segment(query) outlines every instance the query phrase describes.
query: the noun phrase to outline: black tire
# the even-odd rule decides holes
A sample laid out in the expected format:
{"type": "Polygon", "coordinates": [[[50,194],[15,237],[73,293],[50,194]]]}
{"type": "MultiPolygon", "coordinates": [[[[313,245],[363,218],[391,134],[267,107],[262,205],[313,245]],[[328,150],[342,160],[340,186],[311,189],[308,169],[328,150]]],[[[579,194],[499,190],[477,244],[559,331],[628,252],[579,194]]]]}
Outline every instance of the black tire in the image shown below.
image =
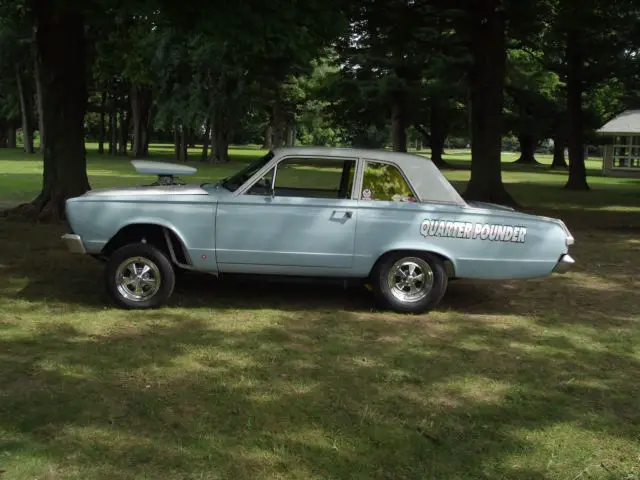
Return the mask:
{"type": "MultiPolygon", "coordinates": [[[[167,302],[173,292],[175,285],[175,274],[172,264],[163,252],[149,244],[141,243],[137,243],[124,246],[115,251],[107,261],[104,269],[106,288],[109,298],[119,307],[125,309],[147,309],[158,308],[167,302]],[[142,297],[134,300],[135,292],[118,281],[120,274],[119,270],[122,265],[131,263],[126,260],[138,258],[140,262],[136,262],[136,271],[139,265],[147,265],[151,270],[143,277],[148,281],[142,283],[151,283],[142,286],[143,292],[146,287],[147,298],[142,297]],[[159,283],[158,287],[149,281],[149,277],[158,277],[159,283]],[[156,287],[157,291],[150,293],[156,287]]],[[[123,272],[130,276],[132,272],[130,268],[123,267],[123,272]]]]}
{"type": "Polygon", "coordinates": [[[442,259],[432,254],[420,252],[420,253],[399,252],[386,255],[377,265],[372,273],[371,283],[374,294],[378,302],[384,307],[400,313],[426,313],[436,307],[444,297],[448,284],[448,278],[442,259]],[[395,270],[398,263],[416,264],[420,268],[427,269],[427,278],[429,268],[432,274],[431,288],[425,291],[422,297],[409,301],[403,301],[394,294],[388,280],[391,270],[395,270]]]}

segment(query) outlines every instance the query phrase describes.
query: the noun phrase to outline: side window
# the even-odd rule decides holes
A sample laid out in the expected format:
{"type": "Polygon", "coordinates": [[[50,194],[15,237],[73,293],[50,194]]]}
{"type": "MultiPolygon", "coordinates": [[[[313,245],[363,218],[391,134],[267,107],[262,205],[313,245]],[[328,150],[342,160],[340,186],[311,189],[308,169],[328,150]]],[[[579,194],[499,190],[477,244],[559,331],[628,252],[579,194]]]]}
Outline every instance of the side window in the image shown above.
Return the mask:
{"type": "Polygon", "coordinates": [[[388,164],[366,161],[364,167],[362,189],[360,199],[365,200],[391,201],[404,202],[415,202],[416,199],[411,189],[400,172],[397,167],[388,164]]]}
{"type": "Polygon", "coordinates": [[[288,158],[277,164],[274,195],[278,197],[297,197],[343,199],[349,199],[351,196],[356,160],[322,158],[288,158]]]}
{"type": "Polygon", "coordinates": [[[245,193],[249,195],[266,196],[271,195],[272,184],[274,169],[271,169],[245,193]]]}

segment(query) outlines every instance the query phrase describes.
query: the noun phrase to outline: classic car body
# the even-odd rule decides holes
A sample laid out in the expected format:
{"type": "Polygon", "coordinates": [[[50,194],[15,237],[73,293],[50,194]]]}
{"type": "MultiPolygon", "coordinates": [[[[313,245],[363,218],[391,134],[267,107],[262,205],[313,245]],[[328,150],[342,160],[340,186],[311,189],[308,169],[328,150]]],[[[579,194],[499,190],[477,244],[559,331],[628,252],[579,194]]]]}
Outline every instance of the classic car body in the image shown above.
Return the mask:
{"type": "MultiPolygon", "coordinates": [[[[391,308],[402,311],[425,311],[437,304],[444,290],[429,301],[411,299],[409,293],[418,288],[409,281],[426,274],[433,290],[436,271],[442,267],[446,281],[451,278],[514,279],[541,277],[566,270],[574,263],[567,251],[574,240],[562,220],[521,213],[504,206],[466,202],[428,158],[412,154],[373,150],[298,147],[273,150],[235,175],[218,182],[197,185],[176,183],[172,176],[192,174],[195,170],[181,165],[132,160],[139,173],[152,173],[161,177],[154,185],[95,190],[67,201],[67,217],[73,232],[63,237],[70,250],[109,259],[123,247],[151,245],[164,254],[173,268],[190,269],[215,274],[236,273],[372,279],[388,257],[414,259],[396,267],[394,295],[390,272],[382,272],[390,279],[381,296],[391,308]]],[[[161,277],[147,284],[120,264],[120,271],[106,269],[109,276],[120,275],[120,281],[107,276],[107,287],[112,282],[114,300],[126,308],[156,307],[167,299],[153,300],[144,291],[156,289],[161,277]]],[[[167,277],[154,261],[139,266],[144,272],[167,277]]]]}

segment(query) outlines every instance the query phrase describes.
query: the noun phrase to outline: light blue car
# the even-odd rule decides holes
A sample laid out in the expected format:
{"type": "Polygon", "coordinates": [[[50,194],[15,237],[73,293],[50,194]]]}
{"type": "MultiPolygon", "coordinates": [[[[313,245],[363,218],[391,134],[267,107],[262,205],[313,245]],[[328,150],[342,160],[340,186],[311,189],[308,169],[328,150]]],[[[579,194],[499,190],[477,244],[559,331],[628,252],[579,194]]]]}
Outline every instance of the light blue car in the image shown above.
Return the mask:
{"type": "Polygon", "coordinates": [[[155,308],[166,303],[174,291],[176,269],[191,270],[218,275],[241,274],[361,279],[370,284],[382,306],[398,312],[425,313],[440,303],[450,279],[525,279],[565,272],[574,262],[567,252],[575,240],[561,220],[520,213],[508,207],[465,201],[429,159],[418,155],[374,150],[299,147],[275,149],[226,180],[194,186],[176,180],[197,170],[183,165],[135,160],[131,162],[139,173],[159,175],[154,185],[96,190],[66,201],[66,212],[73,233],[62,236],[70,251],[105,259],[105,286],[114,303],[123,308],[155,308]]]}

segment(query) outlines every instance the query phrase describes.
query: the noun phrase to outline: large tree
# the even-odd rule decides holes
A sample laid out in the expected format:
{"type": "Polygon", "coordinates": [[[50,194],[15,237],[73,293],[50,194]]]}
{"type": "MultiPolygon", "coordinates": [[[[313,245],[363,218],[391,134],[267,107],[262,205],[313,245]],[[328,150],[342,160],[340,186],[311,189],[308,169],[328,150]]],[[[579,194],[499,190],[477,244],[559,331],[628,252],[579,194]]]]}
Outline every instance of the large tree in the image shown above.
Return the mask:
{"type": "Polygon", "coordinates": [[[66,199],[82,194],[90,188],[87,177],[84,141],[84,120],[87,100],[85,46],[85,25],[83,13],[79,6],[73,2],[46,0],[33,0],[29,5],[35,28],[35,42],[42,102],[42,123],[47,136],[44,152],[42,191],[35,200],[12,211],[41,219],[54,221],[64,217],[64,206],[66,199]]]}
{"type": "Polygon", "coordinates": [[[351,29],[337,46],[344,90],[356,91],[360,97],[355,99],[351,96],[336,99],[335,110],[344,110],[355,125],[361,124],[366,128],[379,127],[379,115],[386,116],[390,125],[392,149],[396,151],[407,151],[407,129],[414,125],[432,146],[436,163],[443,164],[441,154],[453,103],[447,99],[459,94],[465,77],[459,65],[467,59],[456,34],[453,20],[458,12],[449,8],[448,3],[437,0],[410,2],[399,0],[358,2],[352,13],[351,29]],[[378,112],[371,116],[373,110],[378,112]]]}
{"type": "Polygon", "coordinates": [[[87,176],[84,140],[84,122],[87,98],[85,51],[85,26],[83,12],[64,2],[37,0],[34,5],[36,32],[36,46],[42,95],[43,125],[47,135],[44,153],[43,188],[41,193],[31,205],[41,218],[56,220],[64,216],[64,202],[69,198],[83,194],[90,188],[87,176]]]}
{"type": "MultiPolygon", "coordinates": [[[[36,69],[34,65],[34,51],[32,30],[28,19],[23,16],[15,16],[0,17],[0,77],[3,82],[3,91],[11,97],[14,97],[19,108],[20,116],[21,131],[23,138],[23,148],[26,153],[34,153],[34,132],[37,128],[38,114],[36,104],[39,100],[38,82],[35,77],[36,69]]],[[[14,103],[10,101],[10,105],[14,103]]]]}
{"type": "Polygon", "coordinates": [[[540,27],[540,21],[544,13],[537,0],[462,0],[461,4],[465,5],[467,23],[461,30],[468,40],[473,59],[469,85],[472,150],[471,177],[464,195],[467,199],[509,204],[515,203],[502,182],[501,167],[501,158],[503,123],[504,91],[506,71],[506,54],[510,43],[520,42],[536,33],[540,27]]]}
{"type": "Polygon", "coordinates": [[[575,190],[589,190],[585,163],[585,141],[590,130],[585,114],[585,103],[587,98],[602,85],[615,77],[622,78],[628,73],[625,68],[637,38],[640,5],[634,0],[622,0],[615,2],[603,0],[546,0],[542,2],[549,7],[545,31],[539,38],[538,48],[545,52],[545,66],[559,74],[566,86],[566,136],[569,153],[569,176],[565,188],[575,190]]]}
{"type": "Polygon", "coordinates": [[[506,16],[502,0],[470,0],[468,13],[470,26],[470,43],[473,60],[470,78],[470,92],[472,151],[471,177],[464,195],[467,199],[509,204],[514,201],[504,187],[501,175],[502,112],[504,101],[504,83],[506,67],[506,16]]]}
{"type": "Polygon", "coordinates": [[[558,118],[564,108],[563,97],[563,85],[555,73],[544,69],[539,52],[527,52],[519,49],[509,50],[505,90],[506,96],[505,121],[506,131],[517,136],[520,144],[521,155],[517,163],[530,165],[537,164],[534,154],[537,146],[543,140],[555,136],[558,118]]]}

